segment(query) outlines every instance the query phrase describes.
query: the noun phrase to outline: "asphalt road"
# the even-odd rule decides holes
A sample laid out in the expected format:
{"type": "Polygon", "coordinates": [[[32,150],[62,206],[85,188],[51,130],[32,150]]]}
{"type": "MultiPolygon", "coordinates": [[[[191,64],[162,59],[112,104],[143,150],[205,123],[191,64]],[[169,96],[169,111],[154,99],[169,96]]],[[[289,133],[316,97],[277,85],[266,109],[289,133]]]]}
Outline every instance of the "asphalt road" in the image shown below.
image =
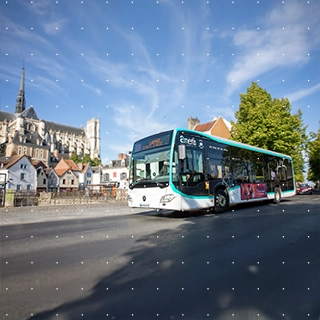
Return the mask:
{"type": "Polygon", "coordinates": [[[320,239],[319,235],[320,195],[296,196],[277,205],[263,204],[240,206],[220,215],[203,212],[181,213],[132,210],[124,206],[109,207],[107,211],[105,206],[67,208],[25,209],[1,211],[1,290],[0,319],[57,319],[61,320],[88,319],[218,319],[253,319],[318,320],[320,313],[320,239]]]}

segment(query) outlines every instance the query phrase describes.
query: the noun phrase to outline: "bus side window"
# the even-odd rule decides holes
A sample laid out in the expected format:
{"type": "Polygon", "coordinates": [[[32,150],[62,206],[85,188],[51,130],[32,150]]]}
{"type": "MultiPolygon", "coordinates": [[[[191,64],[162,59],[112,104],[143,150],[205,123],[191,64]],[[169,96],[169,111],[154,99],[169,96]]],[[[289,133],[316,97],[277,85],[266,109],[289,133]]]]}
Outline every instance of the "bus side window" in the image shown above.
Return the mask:
{"type": "Polygon", "coordinates": [[[287,179],[287,170],[285,166],[280,167],[278,169],[279,177],[281,181],[286,181],[287,179]]]}
{"type": "Polygon", "coordinates": [[[211,179],[217,179],[218,177],[219,172],[218,171],[218,167],[214,162],[209,160],[208,164],[208,168],[207,170],[208,174],[208,178],[211,179]]]}

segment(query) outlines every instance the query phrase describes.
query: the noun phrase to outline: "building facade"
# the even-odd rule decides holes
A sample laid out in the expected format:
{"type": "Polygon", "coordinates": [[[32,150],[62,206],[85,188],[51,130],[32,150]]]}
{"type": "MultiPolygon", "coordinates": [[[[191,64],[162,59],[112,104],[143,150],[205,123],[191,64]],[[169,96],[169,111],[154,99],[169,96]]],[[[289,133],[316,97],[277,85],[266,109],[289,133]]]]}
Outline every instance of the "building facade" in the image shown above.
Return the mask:
{"type": "Polygon", "coordinates": [[[28,157],[24,155],[16,155],[9,158],[3,157],[5,158],[0,158],[0,173],[4,174],[6,183],[6,189],[9,189],[17,191],[36,191],[37,185],[37,174],[36,169],[30,161],[28,157]]]}
{"type": "Polygon", "coordinates": [[[102,181],[100,182],[116,182],[121,181],[128,180],[129,174],[129,165],[130,159],[128,155],[124,154],[119,154],[118,156],[118,160],[111,160],[109,164],[109,165],[104,166],[102,170],[102,181]]]}

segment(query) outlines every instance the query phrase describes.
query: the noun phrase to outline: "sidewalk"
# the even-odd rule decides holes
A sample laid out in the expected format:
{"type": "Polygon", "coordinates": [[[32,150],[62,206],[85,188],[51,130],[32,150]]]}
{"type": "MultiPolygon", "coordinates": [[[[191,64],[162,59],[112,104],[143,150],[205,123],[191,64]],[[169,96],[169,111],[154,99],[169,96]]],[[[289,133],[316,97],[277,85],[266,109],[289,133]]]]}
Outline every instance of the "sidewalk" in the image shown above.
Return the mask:
{"type": "Polygon", "coordinates": [[[126,200],[118,201],[109,201],[105,203],[69,205],[49,206],[32,206],[18,207],[0,208],[0,225],[4,225],[28,223],[70,219],[99,217],[111,215],[128,214],[139,212],[139,209],[132,209],[128,207],[126,200]]]}

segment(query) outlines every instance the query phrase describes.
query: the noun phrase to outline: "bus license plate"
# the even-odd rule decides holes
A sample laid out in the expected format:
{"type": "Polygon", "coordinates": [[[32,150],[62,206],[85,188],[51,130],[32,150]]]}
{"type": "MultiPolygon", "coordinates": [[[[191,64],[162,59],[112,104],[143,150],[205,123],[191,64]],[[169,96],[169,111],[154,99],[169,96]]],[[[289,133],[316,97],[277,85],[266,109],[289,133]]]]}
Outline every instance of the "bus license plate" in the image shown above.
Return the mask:
{"type": "Polygon", "coordinates": [[[145,207],[146,208],[150,207],[150,204],[140,204],[140,207],[145,207]]]}

